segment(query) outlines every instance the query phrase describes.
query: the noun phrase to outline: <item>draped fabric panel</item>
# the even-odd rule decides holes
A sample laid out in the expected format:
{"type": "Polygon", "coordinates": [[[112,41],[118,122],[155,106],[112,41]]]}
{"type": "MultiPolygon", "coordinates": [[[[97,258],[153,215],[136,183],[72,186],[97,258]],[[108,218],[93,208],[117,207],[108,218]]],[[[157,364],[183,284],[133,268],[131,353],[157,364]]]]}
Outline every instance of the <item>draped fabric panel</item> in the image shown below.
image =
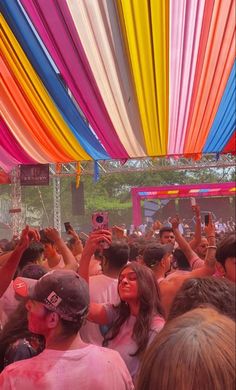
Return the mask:
{"type": "Polygon", "coordinates": [[[0,166],[8,172],[17,164],[44,163],[61,163],[94,160],[95,175],[97,181],[99,161],[112,159],[124,162],[130,159],[165,156],[178,158],[183,156],[197,160],[204,154],[230,153],[236,154],[235,132],[236,128],[235,23],[236,5],[235,0],[25,0],[1,0],[0,5],[0,91],[1,95],[0,106],[0,166]]]}
{"type": "Polygon", "coordinates": [[[102,0],[98,2],[90,0],[66,0],[73,18],[76,28],[84,49],[104,102],[113,124],[116,128],[117,133],[127,152],[130,157],[141,157],[146,155],[146,149],[144,143],[135,95],[123,45],[121,40],[119,24],[114,2],[102,0]]]}
{"type": "Polygon", "coordinates": [[[224,149],[223,150],[224,153],[231,153],[236,154],[236,150],[234,149],[236,149],[235,144],[236,146],[236,129],[235,129],[231,138],[228,142],[224,149]]]}
{"type": "MultiPolygon", "coordinates": [[[[41,155],[38,151],[38,146],[40,143],[42,153],[44,152],[45,163],[49,160],[50,162],[63,161],[69,161],[73,160],[73,154],[65,154],[66,148],[64,144],[64,150],[60,144],[60,138],[63,139],[62,131],[58,136],[59,142],[56,143],[57,136],[52,137],[54,123],[53,118],[53,107],[51,107],[50,115],[45,109],[43,98],[44,91],[40,89],[40,80],[38,86],[40,90],[35,89],[35,85],[28,81],[33,81],[35,75],[35,83],[37,83],[37,76],[30,72],[30,64],[25,64],[29,66],[28,73],[24,73],[24,67],[20,68],[21,64],[18,59],[24,60],[24,55],[21,51],[18,56],[14,56],[16,48],[5,43],[6,53],[13,68],[13,72],[18,79],[19,83],[24,89],[25,94],[22,93],[22,90],[12,76],[3,60],[0,60],[3,77],[5,81],[3,85],[4,89],[1,94],[4,102],[4,111],[3,115],[6,121],[10,122],[14,121],[12,128],[16,137],[21,141],[23,146],[32,157],[37,156],[39,160],[41,155]],[[43,131],[43,121],[47,122],[51,132],[43,131]],[[41,120],[32,114],[37,111],[42,112],[41,120]],[[34,150],[30,150],[30,146],[35,144],[34,150]],[[30,77],[26,78],[29,73],[30,77]],[[27,130],[27,135],[24,130],[27,130]]],[[[65,122],[61,121],[63,127],[65,122]]]]}
{"type": "MultiPolygon", "coordinates": [[[[191,121],[188,125],[184,151],[186,153],[196,153],[201,152],[205,143],[218,108],[220,101],[234,62],[235,56],[235,4],[234,0],[226,0],[224,1],[216,0],[213,7],[206,46],[204,56],[201,74],[199,81],[198,88],[191,121]],[[217,45],[219,51],[213,49],[217,45]]],[[[202,50],[200,44],[199,50],[202,50]]]]}
{"type": "Polygon", "coordinates": [[[16,163],[23,164],[33,164],[38,162],[34,160],[24,151],[24,150],[16,140],[10,131],[3,119],[4,118],[0,118],[0,145],[2,149],[0,150],[3,150],[8,154],[9,158],[13,158],[13,167],[16,163]]]}
{"type": "MultiPolygon", "coordinates": [[[[6,1],[0,3],[0,9],[3,11],[9,26],[19,42],[36,71],[39,75],[62,114],[64,118],[78,142],[82,147],[80,150],[80,159],[88,160],[88,153],[93,159],[106,159],[108,156],[104,149],[83,119],[82,118],[73,102],[69,96],[64,86],[58,77],[39,41],[32,29],[18,2],[4,2],[6,1]],[[83,152],[83,147],[89,153],[83,152]]],[[[77,143],[76,147],[72,145],[70,146],[79,149],[79,145],[77,143]]]]}
{"type": "Polygon", "coordinates": [[[129,1],[122,0],[118,1],[120,18],[122,19],[123,34],[127,43],[128,53],[130,60],[132,73],[135,85],[146,145],[148,155],[152,156],[159,155],[165,155],[167,151],[168,110],[168,65],[169,43],[168,29],[169,25],[168,10],[168,2],[152,1],[148,2],[144,0],[137,1],[133,0],[129,1]]]}
{"type": "Polygon", "coordinates": [[[204,2],[197,0],[179,0],[178,2],[171,0],[171,19],[170,23],[171,39],[170,62],[170,111],[169,136],[168,153],[175,154],[183,153],[183,148],[187,125],[187,120],[189,112],[196,68],[200,37],[204,10],[204,2]]]}
{"type": "Polygon", "coordinates": [[[120,157],[125,158],[129,157],[118,137],[103,102],[80,41],[74,26],[72,18],[66,3],[63,1],[56,3],[52,0],[45,2],[34,0],[22,0],[22,3],[35,26],[41,38],[46,46],[58,68],[64,80],[73,94],[86,117],[108,152],[112,158],[120,157]],[[47,11],[50,7],[50,12],[47,11]]]}
{"type": "Polygon", "coordinates": [[[216,152],[221,147],[225,147],[231,138],[233,133],[235,129],[236,117],[236,92],[235,88],[236,82],[236,64],[234,63],[232,70],[225,89],[224,94],[220,103],[218,111],[216,115],[208,137],[204,149],[204,153],[209,153],[216,152]]]}

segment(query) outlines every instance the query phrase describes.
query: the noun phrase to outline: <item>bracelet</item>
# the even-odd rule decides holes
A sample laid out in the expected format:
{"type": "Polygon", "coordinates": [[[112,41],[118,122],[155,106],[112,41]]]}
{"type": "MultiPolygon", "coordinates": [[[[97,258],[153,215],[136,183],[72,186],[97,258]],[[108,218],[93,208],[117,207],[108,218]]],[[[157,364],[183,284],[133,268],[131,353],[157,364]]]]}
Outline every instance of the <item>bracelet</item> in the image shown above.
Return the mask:
{"type": "Polygon", "coordinates": [[[216,249],[217,247],[213,245],[211,245],[206,247],[208,248],[206,249],[211,248],[216,249]]]}

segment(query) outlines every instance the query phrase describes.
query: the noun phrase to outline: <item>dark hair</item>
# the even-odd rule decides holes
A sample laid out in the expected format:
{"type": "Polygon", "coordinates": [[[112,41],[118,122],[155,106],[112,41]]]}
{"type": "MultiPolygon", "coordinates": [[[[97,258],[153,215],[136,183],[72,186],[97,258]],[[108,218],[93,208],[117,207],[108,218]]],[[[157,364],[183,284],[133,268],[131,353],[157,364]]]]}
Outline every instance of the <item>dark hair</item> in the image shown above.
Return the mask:
{"type": "Polygon", "coordinates": [[[171,390],[175,389],[182,390],[210,390],[208,389],[220,390],[224,389],[231,390],[235,390],[235,324],[230,318],[223,315],[211,308],[199,308],[188,312],[178,317],[167,323],[163,329],[155,338],[152,344],[145,354],[140,370],[136,388],[138,390],[153,390],[160,389],[171,390]]]}
{"type": "Polygon", "coordinates": [[[174,233],[172,228],[167,226],[162,227],[159,231],[159,233],[160,239],[162,237],[163,233],[167,232],[171,232],[174,233]]]}
{"type": "MultiPolygon", "coordinates": [[[[0,334],[0,371],[2,371],[4,367],[4,359],[5,353],[9,345],[20,339],[26,338],[32,336],[32,333],[28,329],[27,311],[25,307],[25,301],[21,301],[15,311],[10,315],[8,320],[4,326],[0,334]]],[[[45,339],[41,336],[43,341],[45,339]]]]}
{"type": "Polygon", "coordinates": [[[190,271],[191,269],[191,267],[187,258],[181,249],[177,248],[176,248],[173,253],[173,260],[176,261],[177,266],[179,270],[185,270],[190,271]]]}
{"type": "Polygon", "coordinates": [[[236,255],[236,238],[235,234],[230,234],[230,235],[221,241],[218,246],[216,252],[216,260],[224,266],[225,264],[226,259],[230,257],[235,257],[236,255]]]}
{"type": "Polygon", "coordinates": [[[140,244],[138,242],[134,242],[129,244],[129,261],[135,261],[137,257],[139,254],[140,244]]]}
{"type": "Polygon", "coordinates": [[[168,252],[166,250],[163,245],[162,245],[158,243],[152,243],[147,245],[143,253],[143,260],[146,265],[151,268],[153,267],[161,261],[168,252]]]}
{"type": "Polygon", "coordinates": [[[49,271],[44,267],[38,264],[37,264],[32,263],[28,264],[19,272],[19,276],[27,278],[34,279],[38,280],[39,279],[49,271]]]}
{"type": "MultiPolygon", "coordinates": [[[[60,336],[64,338],[68,338],[71,336],[76,335],[79,331],[81,327],[84,323],[88,313],[88,307],[86,311],[76,322],[66,320],[60,317],[60,314],[57,315],[59,316],[62,329],[61,335],[60,336]]],[[[44,307],[46,313],[49,314],[53,312],[54,311],[47,309],[49,308],[44,307]]]]}
{"type": "MultiPolygon", "coordinates": [[[[164,312],[160,300],[160,291],[155,277],[152,271],[145,266],[136,262],[132,262],[122,268],[121,273],[125,268],[129,267],[137,274],[138,291],[140,303],[139,313],[136,320],[133,330],[133,337],[136,342],[138,347],[136,352],[132,356],[140,355],[146,349],[149,338],[149,334],[153,315],[158,314],[164,317],[164,312]]],[[[109,330],[105,336],[103,346],[107,345],[109,341],[115,338],[118,334],[121,327],[130,315],[130,307],[122,300],[119,305],[115,307],[118,314],[118,318],[109,330]]]]}
{"type": "Polygon", "coordinates": [[[20,260],[18,268],[20,270],[26,265],[29,263],[31,263],[35,262],[40,259],[44,249],[43,244],[39,242],[33,242],[35,241],[31,242],[29,246],[23,253],[20,260]]]}
{"type": "Polygon", "coordinates": [[[214,306],[217,310],[223,314],[228,316],[235,320],[235,284],[226,279],[213,277],[209,276],[211,277],[206,277],[187,279],[177,293],[173,302],[168,316],[168,321],[178,316],[183,314],[188,311],[198,307],[204,304],[208,304],[214,306]]]}
{"type": "Polygon", "coordinates": [[[114,269],[120,269],[127,263],[129,256],[129,247],[126,241],[122,240],[114,240],[108,248],[103,250],[103,255],[105,258],[109,263],[109,267],[113,268],[114,269]]]}

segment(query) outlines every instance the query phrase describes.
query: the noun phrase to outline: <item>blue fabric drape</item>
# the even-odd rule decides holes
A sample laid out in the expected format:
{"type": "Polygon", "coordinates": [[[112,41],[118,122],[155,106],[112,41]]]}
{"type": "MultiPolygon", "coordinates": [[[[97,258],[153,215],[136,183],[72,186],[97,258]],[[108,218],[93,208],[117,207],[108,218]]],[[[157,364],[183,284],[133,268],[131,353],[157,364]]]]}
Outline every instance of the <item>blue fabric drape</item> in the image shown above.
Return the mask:
{"type": "Polygon", "coordinates": [[[236,112],[235,108],[236,96],[236,91],[235,87],[236,83],[236,63],[234,63],[222,98],[216,115],[209,134],[204,148],[202,153],[211,153],[218,152],[222,151],[231,137],[236,127],[236,112]]]}

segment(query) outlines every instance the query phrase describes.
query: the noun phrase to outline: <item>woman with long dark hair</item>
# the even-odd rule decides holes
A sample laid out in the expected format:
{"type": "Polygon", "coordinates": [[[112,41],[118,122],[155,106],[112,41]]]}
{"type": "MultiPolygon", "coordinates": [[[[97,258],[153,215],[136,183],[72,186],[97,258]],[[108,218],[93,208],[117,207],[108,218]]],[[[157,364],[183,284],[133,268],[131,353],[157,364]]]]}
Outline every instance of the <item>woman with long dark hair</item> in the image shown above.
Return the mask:
{"type": "MultiPolygon", "coordinates": [[[[131,262],[123,267],[118,277],[118,292],[121,302],[116,306],[109,304],[90,303],[88,319],[101,325],[106,329],[104,339],[103,345],[118,351],[126,363],[134,381],[137,374],[143,353],[154,337],[162,328],[164,324],[164,313],[160,301],[160,294],[158,285],[155,277],[152,271],[145,266],[135,262],[131,262]]],[[[81,267],[82,274],[88,281],[87,270],[91,255],[101,240],[110,242],[109,232],[104,231],[100,232],[93,232],[86,244],[81,260],[81,267]]]]}

